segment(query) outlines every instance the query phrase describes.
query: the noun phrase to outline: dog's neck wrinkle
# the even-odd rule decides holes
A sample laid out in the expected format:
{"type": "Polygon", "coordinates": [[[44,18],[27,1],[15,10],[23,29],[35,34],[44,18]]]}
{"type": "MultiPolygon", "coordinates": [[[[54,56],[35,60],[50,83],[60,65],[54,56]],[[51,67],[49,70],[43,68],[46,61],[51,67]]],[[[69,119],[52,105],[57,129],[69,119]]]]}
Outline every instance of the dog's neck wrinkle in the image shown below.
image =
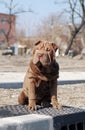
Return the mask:
{"type": "Polygon", "coordinates": [[[36,71],[34,72],[36,73],[40,73],[41,71],[38,66],[33,63],[33,61],[31,61],[30,64],[31,69],[36,71]]]}
{"type": "Polygon", "coordinates": [[[41,65],[42,66],[37,66],[32,62],[31,61],[30,66],[31,68],[33,73],[37,75],[37,77],[41,79],[42,80],[47,81],[55,79],[53,78],[57,79],[58,75],[57,73],[56,75],[56,71],[53,66],[54,66],[54,62],[53,65],[49,66],[49,68],[48,69],[44,67],[41,65]]]}
{"type": "Polygon", "coordinates": [[[39,66],[38,68],[31,60],[30,65],[32,72],[30,73],[33,73],[34,77],[36,77],[40,79],[41,80],[48,81],[48,78],[44,75],[42,73],[40,69],[39,70],[39,66]]]}

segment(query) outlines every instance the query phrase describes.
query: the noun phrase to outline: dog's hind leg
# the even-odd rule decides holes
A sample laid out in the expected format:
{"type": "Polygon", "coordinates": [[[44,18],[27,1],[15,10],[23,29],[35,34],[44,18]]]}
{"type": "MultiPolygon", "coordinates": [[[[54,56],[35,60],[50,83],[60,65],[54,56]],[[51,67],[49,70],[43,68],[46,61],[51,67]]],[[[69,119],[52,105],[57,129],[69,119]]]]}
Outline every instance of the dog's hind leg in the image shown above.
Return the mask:
{"type": "Polygon", "coordinates": [[[23,91],[22,91],[18,97],[18,102],[19,104],[24,105],[28,104],[28,99],[23,91]]]}

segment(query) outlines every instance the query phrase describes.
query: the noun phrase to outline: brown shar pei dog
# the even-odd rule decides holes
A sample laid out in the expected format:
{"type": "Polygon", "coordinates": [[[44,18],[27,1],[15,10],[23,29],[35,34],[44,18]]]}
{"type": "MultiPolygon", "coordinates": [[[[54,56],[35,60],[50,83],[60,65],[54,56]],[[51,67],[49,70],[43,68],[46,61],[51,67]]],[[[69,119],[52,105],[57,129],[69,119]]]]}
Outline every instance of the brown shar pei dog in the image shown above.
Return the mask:
{"type": "Polygon", "coordinates": [[[25,77],[23,85],[23,89],[18,98],[19,105],[20,104],[28,104],[27,108],[31,110],[36,110],[37,108],[37,104],[45,106],[47,103],[51,103],[54,109],[55,108],[60,109],[61,107],[57,100],[57,79],[59,75],[59,66],[57,62],[55,60],[55,52],[57,49],[57,45],[53,43],[50,43],[46,41],[40,41],[35,44],[35,45],[33,53],[33,59],[31,61],[25,77]]]}

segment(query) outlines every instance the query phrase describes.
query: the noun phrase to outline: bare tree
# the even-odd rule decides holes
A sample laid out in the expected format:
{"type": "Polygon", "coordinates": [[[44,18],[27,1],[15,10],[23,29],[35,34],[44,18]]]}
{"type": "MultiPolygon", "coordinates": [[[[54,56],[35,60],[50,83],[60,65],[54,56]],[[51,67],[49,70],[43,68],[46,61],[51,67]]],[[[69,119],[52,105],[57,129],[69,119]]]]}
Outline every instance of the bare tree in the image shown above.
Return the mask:
{"type": "Polygon", "coordinates": [[[36,26],[36,28],[35,35],[40,38],[42,39],[49,40],[53,42],[56,42],[56,38],[60,35],[66,32],[63,31],[65,30],[63,29],[62,28],[63,25],[61,23],[62,19],[61,21],[61,17],[65,17],[61,14],[57,14],[57,15],[54,13],[53,13],[48,16],[42,19],[41,23],[36,26]]]}
{"type": "Polygon", "coordinates": [[[85,24],[82,29],[82,37],[81,37],[83,48],[85,48],[85,24]]]}
{"type": "Polygon", "coordinates": [[[66,56],[68,53],[68,52],[70,49],[72,45],[75,38],[82,28],[83,26],[84,28],[85,22],[85,1],[83,0],[68,0],[70,8],[71,20],[72,24],[71,31],[71,38],[70,38],[68,46],[65,52],[66,56]],[[77,16],[80,21],[80,23],[78,23],[80,24],[76,23],[76,18],[77,16]],[[80,11],[79,8],[78,7],[80,7],[80,11]]]}
{"type": "Polygon", "coordinates": [[[6,22],[8,23],[8,29],[4,34],[7,44],[7,46],[10,46],[10,39],[16,36],[12,36],[11,34],[12,28],[15,23],[14,24],[16,16],[17,15],[23,13],[29,12],[33,13],[33,11],[29,8],[28,10],[20,9],[18,6],[20,5],[17,3],[14,4],[14,0],[10,0],[9,4],[6,2],[2,2],[2,4],[4,4],[8,11],[8,13],[9,17],[6,22]]]}
{"type": "Polygon", "coordinates": [[[67,9],[63,9],[66,10],[64,11],[70,14],[71,22],[71,26],[70,30],[71,28],[70,32],[71,36],[69,41],[68,44],[67,48],[65,52],[66,56],[67,55],[69,50],[70,50],[74,40],[75,39],[77,35],[84,26],[85,28],[85,0],[63,0],[59,2],[56,0],[55,1],[54,3],[57,4],[64,4],[65,5],[66,4],[67,6],[67,3],[69,7],[67,9]]]}

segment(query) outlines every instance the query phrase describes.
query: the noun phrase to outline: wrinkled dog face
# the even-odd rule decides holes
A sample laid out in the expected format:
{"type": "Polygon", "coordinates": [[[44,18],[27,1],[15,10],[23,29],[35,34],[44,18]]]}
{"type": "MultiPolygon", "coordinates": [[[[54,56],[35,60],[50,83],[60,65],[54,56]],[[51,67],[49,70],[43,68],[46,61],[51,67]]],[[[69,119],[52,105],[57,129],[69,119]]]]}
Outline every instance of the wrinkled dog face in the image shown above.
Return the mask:
{"type": "Polygon", "coordinates": [[[39,63],[43,65],[43,66],[47,66],[51,65],[51,64],[53,61],[55,57],[55,52],[57,49],[57,45],[53,43],[50,43],[46,41],[38,41],[35,45],[33,53],[33,63],[35,64],[39,64],[39,63]]]}

